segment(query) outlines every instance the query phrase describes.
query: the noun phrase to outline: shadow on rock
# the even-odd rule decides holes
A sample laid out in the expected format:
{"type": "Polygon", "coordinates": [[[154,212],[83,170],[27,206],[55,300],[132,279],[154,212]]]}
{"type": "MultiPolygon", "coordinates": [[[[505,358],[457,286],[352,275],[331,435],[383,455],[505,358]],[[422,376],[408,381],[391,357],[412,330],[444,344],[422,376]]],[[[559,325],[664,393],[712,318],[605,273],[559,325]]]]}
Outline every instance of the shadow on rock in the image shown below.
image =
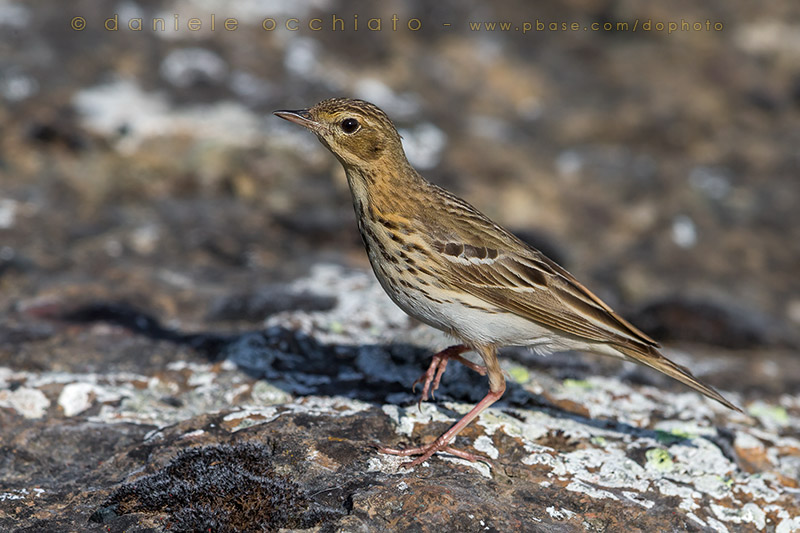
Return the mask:
{"type": "MultiPolygon", "coordinates": [[[[212,361],[228,360],[236,364],[239,369],[255,379],[266,379],[273,385],[289,393],[300,396],[340,396],[366,402],[414,405],[419,393],[410,387],[423,371],[432,354],[430,350],[407,344],[334,345],[321,343],[305,333],[281,327],[271,327],[265,330],[239,333],[185,333],[165,327],[154,317],[125,304],[107,303],[94,303],[79,308],[61,317],[66,321],[88,323],[101,321],[124,327],[155,340],[164,340],[192,347],[212,361]]],[[[571,418],[583,424],[640,437],[658,438],[658,432],[609,419],[595,419],[554,404],[542,396],[531,393],[512,381],[508,381],[506,393],[496,407],[538,408],[554,416],[571,418]]],[[[436,402],[446,400],[465,403],[476,403],[484,397],[488,386],[485,378],[461,365],[451,364],[435,393],[436,402]]]]}

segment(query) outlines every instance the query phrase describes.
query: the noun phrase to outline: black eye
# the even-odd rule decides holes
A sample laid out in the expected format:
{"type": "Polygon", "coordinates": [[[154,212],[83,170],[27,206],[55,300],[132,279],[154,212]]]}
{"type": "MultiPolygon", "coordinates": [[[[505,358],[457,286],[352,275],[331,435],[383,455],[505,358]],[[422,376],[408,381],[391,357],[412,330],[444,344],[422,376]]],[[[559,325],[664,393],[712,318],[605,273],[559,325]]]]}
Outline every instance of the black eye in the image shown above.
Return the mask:
{"type": "Polygon", "coordinates": [[[342,121],[341,126],[342,129],[345,133],[350,134],[354,133],[360,126],[358,120],[351,118],[347,118],[342,121]]]}

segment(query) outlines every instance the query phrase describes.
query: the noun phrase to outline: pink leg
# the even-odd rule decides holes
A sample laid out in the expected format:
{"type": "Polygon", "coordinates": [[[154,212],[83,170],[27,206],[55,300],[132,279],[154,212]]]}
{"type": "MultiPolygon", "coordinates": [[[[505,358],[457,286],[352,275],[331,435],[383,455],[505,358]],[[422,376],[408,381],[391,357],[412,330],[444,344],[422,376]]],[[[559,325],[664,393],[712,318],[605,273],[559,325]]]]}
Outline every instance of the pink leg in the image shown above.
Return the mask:
{"type": "Polygon", "coordinates": [[[432,399],[434,391],[438,389],[441,378],[446,369],[449,360],[452,359],[459,362],[482,375],[486,375],[486,367],[478,365],[462,357],[460,354],[470,350],[466,345],[455,345],[447,348],[435,354],[427,371],[414,382],[413,387],[414,391],[418,383],[424,383],[421,397],[419,403],[428,399],[428,393],[430,392],[432,399]]]}
{"type": "Polygon", "coordinates": [[[381,448],[378,452],[389,454],[403,456],[420,455],[407,466],[413,467],[418,465],[430,458],[433,454],[439,451],[444,451],[471,461],[482,460],[488,462],[488,460],[469,453],[454,449],[448,445],[456,435],[484,410],[497,401],[503,394],[505,390],[504,382],[499,390],[490,392],[471,410],[455,424],[432,443],[428,445],[405,449],[381,448]]]}

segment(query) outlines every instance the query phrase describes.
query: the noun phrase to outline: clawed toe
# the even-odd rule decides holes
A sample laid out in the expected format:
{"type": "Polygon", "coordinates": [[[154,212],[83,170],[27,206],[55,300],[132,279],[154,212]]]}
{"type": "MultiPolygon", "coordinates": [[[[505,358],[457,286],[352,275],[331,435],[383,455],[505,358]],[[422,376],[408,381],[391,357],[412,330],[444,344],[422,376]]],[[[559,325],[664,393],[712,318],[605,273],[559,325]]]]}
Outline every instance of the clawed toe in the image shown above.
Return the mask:
{"type": "Polygon", "coordinates": [[[414,467],[419,465],[426,461],[436,453],[441,451],[449,454],[472,462],[481,461],[491,465],[490,460],[484,457],[454,448],[449,445],[441,443],[437,441],[425,446],[402,449],[383,447],[378,449],[379,453],[404,457],[415,456],[419,456],[407,464],[408,467],[414,467]]]}
{"type": "Polygon", "coordinates": [[[416,392],[417,385],[422,384],[423,386],[422,392],[420,397],[420,401],[427,401],[430,387],[433,377],[428,375],[427,372],[415,381],[412,386],[412,391],[416,392]]]}
{"type": "Polygon", "coordinates": [[[416,392],[416,386],[421,383],[424,383],[422,392],[418,401],[418,407],[421,411],[421,404],[423,401],[427,401],[431,382],[433,378],[428,376],[428,371],[415,381],[412,387],[412,391],[416,392]]]}
{"type": "Polygon", "coordinates": [[[428,369],[413,383],[412,389],[415,393],[417,384],[422,384],[423,388],[421,396],[418,404],[421,409],[421,401],[427,401],[430,393],[431,399],[435,399],[435,391],[438,390],[442,377],[447,367],[448,362],[451,358],[455,359],[483,375],[487,373],[485,367],[472,363],[460,356],[460,354],[469,349],[464,345],[458,345],[452,346],[435,354],[428,369]]]}

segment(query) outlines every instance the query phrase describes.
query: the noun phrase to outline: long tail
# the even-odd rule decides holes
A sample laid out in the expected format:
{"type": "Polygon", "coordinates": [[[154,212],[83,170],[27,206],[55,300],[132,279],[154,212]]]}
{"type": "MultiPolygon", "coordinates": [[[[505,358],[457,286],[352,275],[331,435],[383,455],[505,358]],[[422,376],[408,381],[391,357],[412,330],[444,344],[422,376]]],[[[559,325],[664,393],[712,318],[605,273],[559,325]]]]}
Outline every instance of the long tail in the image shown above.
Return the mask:
{"type": "Polygon", "coordinates": [[[629,345],[616,345],[615,348],[622,352],[631,361],[648,366],[661,372],[679,381],[712,399],[731,409],[740,412],[744,412],[739,408],[724,398],[721,394],[711,387],[702,383],[692,375],[689,370],[671,361],[661,354],[657,348],[651,346],[637,345],[633,346],[629,345]]]}

